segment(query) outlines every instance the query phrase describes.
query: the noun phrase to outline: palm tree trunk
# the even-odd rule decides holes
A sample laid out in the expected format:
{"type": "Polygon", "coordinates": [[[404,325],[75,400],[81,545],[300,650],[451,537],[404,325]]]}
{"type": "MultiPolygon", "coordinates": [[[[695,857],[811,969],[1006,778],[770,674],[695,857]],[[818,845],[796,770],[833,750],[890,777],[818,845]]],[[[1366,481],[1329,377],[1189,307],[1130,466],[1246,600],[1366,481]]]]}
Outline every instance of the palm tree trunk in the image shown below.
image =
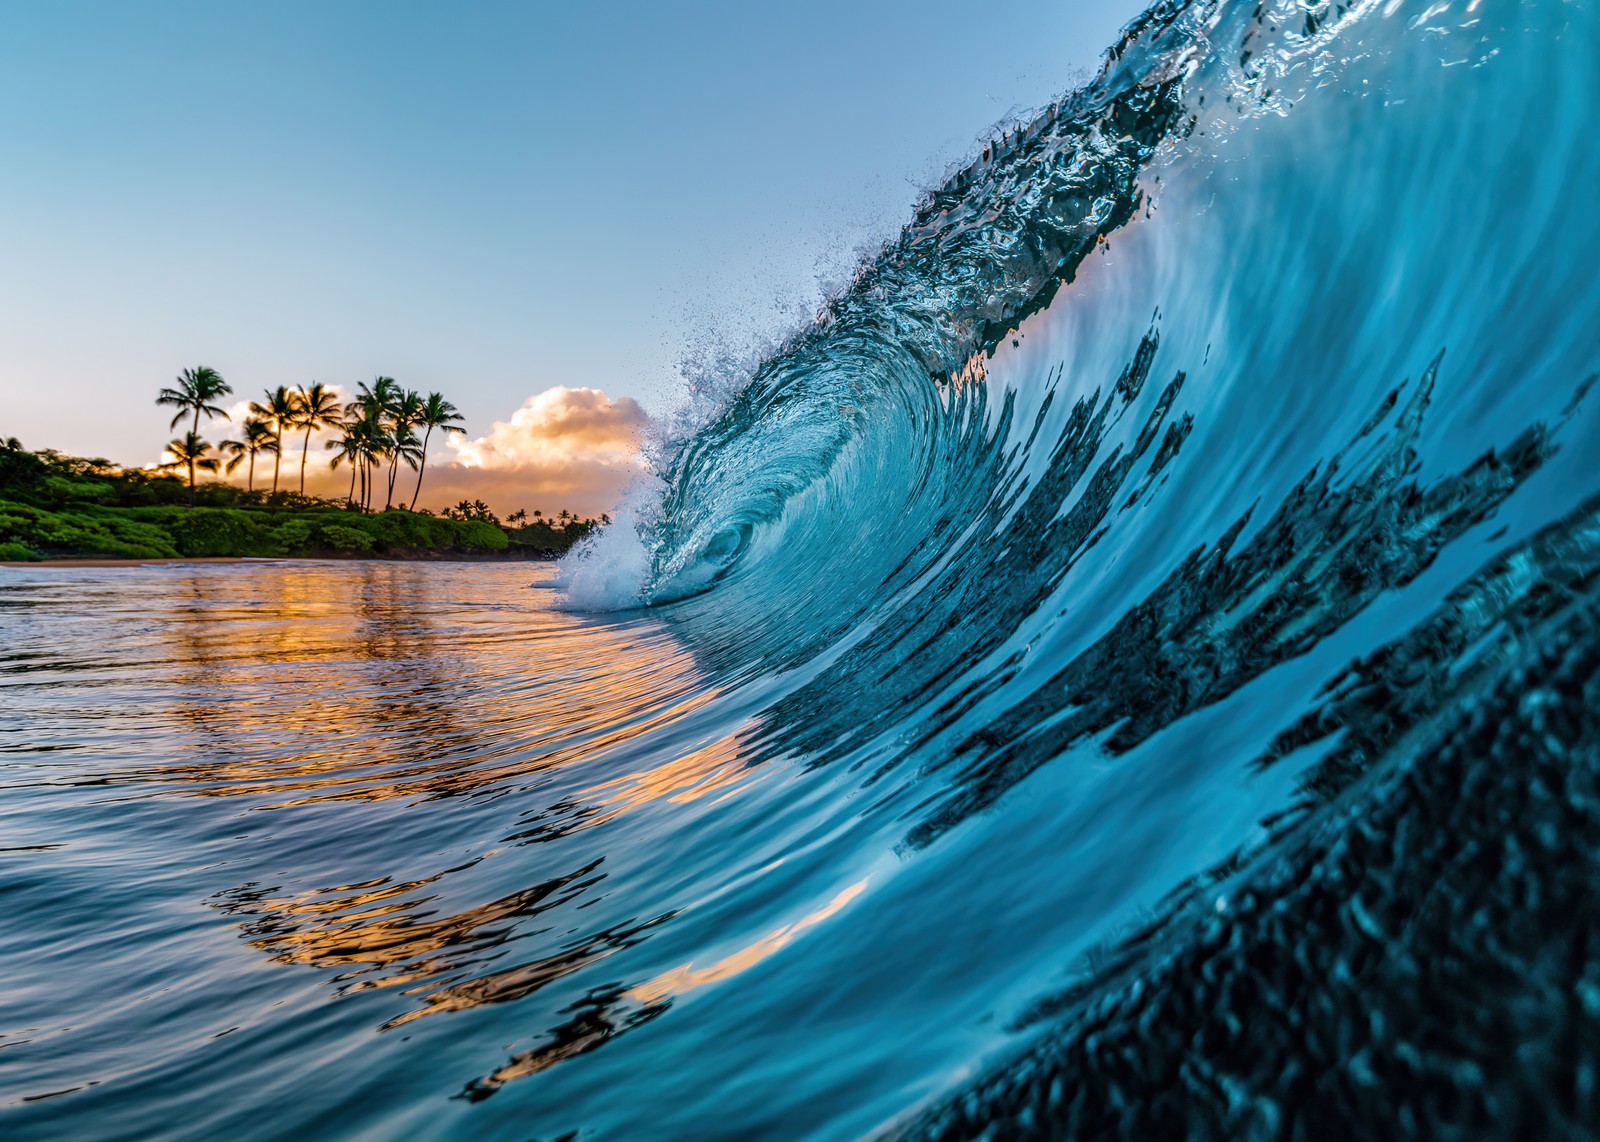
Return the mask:
{"type": "Polygon", "coordinates": [[[253,473],[255,450],[249,451],[249,459],[247,483],[247,491],[253,492],[253,473]]]}
{"type": "Polygon", "coordinates": [[[281,431],[283,426],[281,420],[278,424],[277,435],[280,443],[278,451],[275,453],[273,482],[271,495],[276,496],[278,488],[279,474],[281,462],[281,431]]]}
{"type": "Polygon", "coordinates": [[[347,495],[347,509],[353,508],[354,504],[356,473],[356,464],[352,460],[351,467],[351,480],[350,489],[347,495]]]}
{"type": "Polygon", "coordinates": [[[311,427],[308,423],[303,437],[302,458],[300,473],[300,494],[304,496],[305,480],[305,470],[311,427]]]}
{"type": "MultiPolygon", "coordinates": [[[[189,490],[188,505],[191,509],[195,503],[195,469],[192,457],[188,462],[189,482],[189,490]]],[[[193,435],[197,438],[200,415],[200,404],[195,405],[193,435]]]]}
{"type": "Polygon", "coordinates": [[[387,511],[392,506],[393,492],[396,479],[399,459],[397,454],[392,460],[387,482],[386,501],[385,510],[387,511]]]}
{"type": "Polygon", "coordinates": [[[419,466],[417,480],[410,506],[408,510],[414,511],[416,502],[419,495],[425,469],[428,443],[431,437],[431,423],[426,430],[419,466]]]}

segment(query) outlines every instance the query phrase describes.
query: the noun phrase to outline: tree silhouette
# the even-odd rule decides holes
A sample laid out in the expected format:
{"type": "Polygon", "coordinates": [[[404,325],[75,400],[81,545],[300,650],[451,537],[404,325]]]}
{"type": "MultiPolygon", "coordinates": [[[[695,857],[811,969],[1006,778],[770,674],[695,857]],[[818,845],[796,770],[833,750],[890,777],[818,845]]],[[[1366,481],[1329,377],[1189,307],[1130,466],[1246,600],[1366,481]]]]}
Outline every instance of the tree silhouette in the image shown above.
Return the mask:
{"type": "Polygon", "coordinates": [[[417,470],[421,461],[422,441],[416,436],[413,426],[419,423],[424,403],[419,394],[410,390],[401,390],[394,395],[387,408],[392,443],[389,454],[390,466],[387,484],[385,510],[392,506],[394,489],[400,463],[404,462],[417,470]]]}
{"type": "Polygon", "coordinates": [[[301,387],[296,394],[295,426],[303,430],[302,455],[300,471],[300,495],[305,494],[305,470],[310,433],[317,429],[338,427],[341,423],[343,409],[332,392],[320,382],[314,382],[309,388],[301,387]]]}
{"type": "Polygon", "coordinates": [[[392,410],[403,394],[397,381],[388,376],[377,376],[371,384],[361,383],[354,406],[361,443],[362,506],[364,510],[369,508],[375,492],[375,477],[382,460],[390,455],[394,446],[392,410]]]}
{"type": "Polygon", "coordinates": [[[265,402],[252,402],[250,406],[251,413],[269,422],[279,442],[279,447],[275,452],[272,491],[272,495],[277,495],[281,460],[281,443],[285,428],[294,426],[299,415],[298,399],[294,393],[280,385],[276,389],[265,391],[265,402]]]}
{"type": "Polygon", "coordinates": [[[459,411],[438,392],[433,392],[423,401],[416,422],[425,429],[416,484],[409,509],[414,511],[425,471],[427,448],[432,431],[436,428],[447,435],[452,432],[464,432],[463,428],[457,423],[460,419],[459,411]]]}
{"type": "Polygon", "coordinates": [[[189,485],[188,505],[193,508],[195,500],[196,468],[215,471],[219,468],[219,460],[209,455],[213,446],[191,431],[183,437],[170,441],[166,449],[174,458],[161,466],[170,468],[187,466],[189,485]]]}
{"type": "Polygon", "coordinates": [[[253,492],[253,469],[256,455],[263,452],[276,453],[280,446],[278,438],[269,424],[257,417],[247,417],[242,426],[243,439],[239,440],[224,440],[219,447],[232,455],[225,465],[225,471],[231,474],[242,463],[248,459],[247,490],[253,492]]]}
{"type": "Polygon", "coordinates": [[[161,389],[156,400],[157,405],[174,406],[178,408],[168,428],[175,428],[186,415],[193,414],[192,433],[198,434],[200,416],[204,414],[208,419],[215,416],[231,419],[225,410],[211,402],[232,392],[231,386],[213,369],[201,366],[193,369],[184,369],[176,379],[176,386],[161,389]]]}
{"type": "Polygon", "coordinates": [[[347,507],[353,507],[355,503],[356,479],[364,459],[363,444],[362,421],[358,419],[343,421],[343,431],[339,439],[328,441],[325,447],[336,452],[331,461],[331,467],[335,469],[343,462],[349,465],[351,472],[351,483],[347,498],[347,507]]]}

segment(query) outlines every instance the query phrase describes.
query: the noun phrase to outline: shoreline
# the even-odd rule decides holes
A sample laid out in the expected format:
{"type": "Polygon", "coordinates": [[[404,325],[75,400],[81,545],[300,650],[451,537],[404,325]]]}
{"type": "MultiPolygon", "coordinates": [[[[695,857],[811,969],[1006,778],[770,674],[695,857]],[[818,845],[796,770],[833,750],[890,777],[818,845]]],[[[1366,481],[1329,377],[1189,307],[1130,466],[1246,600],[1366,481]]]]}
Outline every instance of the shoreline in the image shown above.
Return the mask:
{"type": "Polygon", "coordinates": [[[202,564],[255,564],[293,562],[431,562],[454,563],[554,563],[560,556],[540,556],[517,554],[430,553],[418,555],[340,555],[336,554],[309,556],[204,556],[168,558],[67,557],[28,561],[0,561],[0,568],[19,569],[46,568],[114,568],[202,564]]]}

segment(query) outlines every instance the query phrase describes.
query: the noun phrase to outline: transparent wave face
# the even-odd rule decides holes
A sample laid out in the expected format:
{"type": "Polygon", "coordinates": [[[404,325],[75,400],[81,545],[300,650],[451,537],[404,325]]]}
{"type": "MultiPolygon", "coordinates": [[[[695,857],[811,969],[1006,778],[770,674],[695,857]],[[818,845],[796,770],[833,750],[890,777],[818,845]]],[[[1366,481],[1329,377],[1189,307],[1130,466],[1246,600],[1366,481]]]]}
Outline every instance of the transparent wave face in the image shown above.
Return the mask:
{"type": "Polygon", "coordinates": [[[1600,12],[1589,2],[1162,4],[1132,27],[1094,83],[997,142],[926,201],[905,233],[661,468],[661,487],[560,573],[501,567],[345,566],[10,572],[3,577],[6,887],[16,904],[0,945],[17,997],[0,1029],[0,1123],[42,1136],[109,1124],[123,1136],[275,1132],[649,1138],[1099,1135],[1242,1137],[1337,1120],[1359,1133],[1597,1129],[1569,1080],[1592,1035],[1586,884],[1598,870],[1584,828],[1597,766],[1594,593],[1600,562],[1600,418],[1588,389],[1600,362],[1600,229],[1583,191],[1600,181],[1587,115],[1600,101],[1600,12]]]}

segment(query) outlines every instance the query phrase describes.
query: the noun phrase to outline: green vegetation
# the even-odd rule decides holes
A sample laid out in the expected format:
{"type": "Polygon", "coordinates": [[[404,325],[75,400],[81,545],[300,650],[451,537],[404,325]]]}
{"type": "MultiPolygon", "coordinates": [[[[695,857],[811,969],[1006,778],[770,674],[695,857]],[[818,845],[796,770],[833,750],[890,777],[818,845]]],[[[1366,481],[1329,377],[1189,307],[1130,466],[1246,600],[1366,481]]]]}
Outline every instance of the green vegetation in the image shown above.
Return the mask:
{"type": "Polygon", "coordinates": [[[544,518],[541,512],[534,511],[531,518],[526,510],[521,509],[510,514],[503,523],[494,517],[480,500],[470,505],[464,502],[444,513],[453,518],[485,518],[503,527],[514,542],[531,547],[564,552],[601,526],[611,524],[610,516],[603,513],[599,518],[581,518],[564,510],[558,514],[554,522],[544,518]]]}
{"type": "Polygon", "coordinates": [[[503,524],[483,501],[462,502],[440,515],[414,509],[422,485],[431,434],[461,432],[459,411],[438,392],[424,396],[383,375],[360,387],[356,399],[342,406],[324,384],[267,390],[240,424],[241,439],[213,444],[200,436],[201,417],[232,419],[217,402],[234,391],[216,370],[201,366],[183,370],[172,387],[161,389],[155,403],[177,409],[169,427],[190,421],[186,434],[167,443],[165,462],[155,471],[118,468],[107,461],[25,450],[15,438],[0,442],[0,562],[80,556],[130,558],[336,556],[426,557],[446,553],[548,557],[564,552],[608,518],[583,520],[563,510],[553,522],[518,510],[503,524]],[[341,438],[329,442],[331,468],[350,467],[350,490],[342,501],[304,495],[311,434],[338,429],[341,438]],[[299,436],[300,492],[279,490],[285,433],[299,436]],[[246,487],[221,482],[199,483],[199,472],[233,472],[247,463],[246,487]],[[394,504],[400,465],[417,471],[407,507],[394,504]],[[271,490],[255,490],[256,460],[265,454],[273,457],[271,490]],[[373,511],[380,489],[384,507],[373,511]]]}
{"type": "Polygon", "coordinates": [[[61,557],[169,558],[211,556],[325,556],[382,555],[401,557],[443,553],[486,554],[506,552],[511,544],[506,531],[492,523],[397,510],[368,514],[339,502],[284,493],[276,496],[215,482],[192,487],[172,473],[120,469],[102,460],[85,460],[50,451],[28,452],[14,439],[0,442],[0,560],[13,561],[61,557]]]}

